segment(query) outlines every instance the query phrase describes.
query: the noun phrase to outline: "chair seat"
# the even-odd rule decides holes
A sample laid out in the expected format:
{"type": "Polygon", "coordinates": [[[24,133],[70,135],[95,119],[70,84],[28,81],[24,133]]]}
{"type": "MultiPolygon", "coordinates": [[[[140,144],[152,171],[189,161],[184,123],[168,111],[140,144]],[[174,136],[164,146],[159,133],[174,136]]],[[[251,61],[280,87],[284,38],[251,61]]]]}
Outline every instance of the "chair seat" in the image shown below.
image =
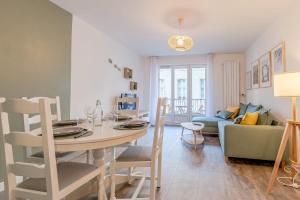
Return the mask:
{"type": "MultiPolygon", "coordinates": [[[[72,154],[74,152],[55,152],[56,159],[57,158],[61,158],[68,155],[72,154]]],[[[44,154],[43,151],[39,151],[41,152],[37,152],[31,155],[31,157],[42,158],[44,158],[44,154]]]]}
{"type": "MultiPolygon", "coordinates": [[[[99,170],[99,175],[100,173],[100,169],[95,166],[88,164],[83,163],[67,162],[63,162],[58,164],[57,165],[57,169],[59,188],[61,190],[65,188],[69,185],[81,178],[97,170],[99,170]]],[[[17,187],[25,189],[34,190],[38,191],[45,192],[47,191],[46,186],[46,179],[44,178],[29,178],[17,185],[17,187]]]]}
{"type": "Polygon", "coordinates": [[[129,146],[124,152],[120,154],[120,156],[115,160],[118,162],[126,162],[143,161],[151,161],[152,149],[152,147],[140,146],[129,146]]]}

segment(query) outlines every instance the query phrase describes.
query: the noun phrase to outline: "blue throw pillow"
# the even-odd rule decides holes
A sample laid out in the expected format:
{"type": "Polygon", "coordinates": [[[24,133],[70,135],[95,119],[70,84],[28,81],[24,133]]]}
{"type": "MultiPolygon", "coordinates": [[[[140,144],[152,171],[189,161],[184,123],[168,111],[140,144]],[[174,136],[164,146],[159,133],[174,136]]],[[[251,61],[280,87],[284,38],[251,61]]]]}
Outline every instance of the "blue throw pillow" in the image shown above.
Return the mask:
{"type": "Polygon", "coordinates": [[[239,115],[239,116],[235,118],[233,122],[235,123],[233,124],[240,124],[240,123],[242,120],[244,116],[245,115],[239,115]]]}
{"type": "Polygon", "coordinates": [[[249,103],[247,107],[246,112],[255,112],[259,111],[262,107],[261,105],[254,105],[250,103],[249,103]]]}
{"type": "Polygon", "coordinates": [[[224,111],[218,111],[216,115],[214,116],[224,119],[229,119],[230,117],[233,113],[234,112],[224,111]]]}
{"type": "Polygon", "coordinates": [[[246,104],[240,103],[240,108],[239,115],[245,115],[247,108],[248,105],[246,104]]]}

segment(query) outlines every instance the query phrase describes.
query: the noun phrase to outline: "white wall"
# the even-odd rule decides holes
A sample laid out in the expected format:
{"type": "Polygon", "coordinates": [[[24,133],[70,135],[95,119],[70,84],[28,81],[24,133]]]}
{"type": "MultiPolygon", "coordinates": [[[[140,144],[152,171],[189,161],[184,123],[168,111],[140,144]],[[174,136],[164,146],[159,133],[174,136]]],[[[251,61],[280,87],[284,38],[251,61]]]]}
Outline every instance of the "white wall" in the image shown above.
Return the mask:
{"type": "MultiPolygon", "coordinates": [[[[250,63],[274,47],[282,41],[285,41],[286,47],[287,71],[290,72],[300,71],[300,28],[299,24],[300,14],[300,1],[294,1],[293,5],[284,13],[269,26],[251,46],[247,51],[246,54],[247,71],[251,70],[250,69],[250,63]]],[[[271,112],[275,114],[280,119],[291,118],[291,100],[287,98],[278,98],[273,96],[273,87],[268,88],[264,88],[254,89],[247,91],[247,101],[252,102],[256,104],[261,104],[268,108],[271,108],[271,112]]],[[[298,113],[300,110],[298,108],[298,113]]]]}
{"type": "MultiPolygon", "coordinates": [[[[227,54],[218,53],[213,55],[214,75],[214,89],[215,93],[214,95],[215,107],[215,111],[224,109],[228,105],[223,105],[224,94],[223,89],[224,78],[223,67],[223,63],[226,61],[230,61],[232,60],[239,61],[240,67],[240,84],[239,89],[240,87],[240,102],[244,102],[246,101],[244,97],[241,94],[245,94],[245,57],[243,53],[227,54]]],[[[231,106],[235,106],[237,105],[233,105],[231,106]]]]}
{"type": "Polygon", "coordinates": [[[74,15],[73,19],[72,32],[72,59],[71,82],[71,117],[82,117],[84,114],[84,107],[89,105],[94,106],[97,99],[101,99],[103,106],[104,112],[109,112],[112,108],[113,99],[121,93],[124,92],[129,92],[129,80],[123,78],[123,71],[118,71],[108,62],[108,58],[112,59],[113,63],[117,64],[120,68],[129,67],[133,69],[133,80],[138,82],[138,88],[137,93],[140,98],[141,106],[142,109],[148,106],[144,105],[145,86],[145,78],[146,73],[142,58],[125,47],[121,44],[114,40],[104,33],[97,30],[74,15]]]}

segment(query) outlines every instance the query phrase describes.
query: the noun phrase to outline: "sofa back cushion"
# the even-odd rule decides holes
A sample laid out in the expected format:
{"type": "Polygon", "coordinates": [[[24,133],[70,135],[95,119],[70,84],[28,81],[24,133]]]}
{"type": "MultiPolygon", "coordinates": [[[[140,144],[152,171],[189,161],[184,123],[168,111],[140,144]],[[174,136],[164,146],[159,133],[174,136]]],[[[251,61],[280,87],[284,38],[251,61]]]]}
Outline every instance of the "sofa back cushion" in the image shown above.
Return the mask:
{"type": "Polygon", "coordinates": [[[254,105],[250,103],[249,103],[247,107],[246,112],[255,112],[259,111],[262,107],[261,105],[254,105]]]}
{"type": "Polygon", "coordinates": [[[230,117],[230,119],[235,119],[238,114],[239,114],[240,108],[241,107],[236,107],[228,106],[226,110],[233,113],[232,114],[230,117]]]}
{"type": "Polygon", "coordinates": [[[246,104],[240,103],[240,110],[238,115],[245,115],[247,108],[248,104],[246,104]]]}
{"type": "Polygon", "coordinates": [[[259,115],[257,123],[257,125],[270,125],[269,116],[269,110],[264,109],[266,108],[261,108],[259,111],[259,115]]]}

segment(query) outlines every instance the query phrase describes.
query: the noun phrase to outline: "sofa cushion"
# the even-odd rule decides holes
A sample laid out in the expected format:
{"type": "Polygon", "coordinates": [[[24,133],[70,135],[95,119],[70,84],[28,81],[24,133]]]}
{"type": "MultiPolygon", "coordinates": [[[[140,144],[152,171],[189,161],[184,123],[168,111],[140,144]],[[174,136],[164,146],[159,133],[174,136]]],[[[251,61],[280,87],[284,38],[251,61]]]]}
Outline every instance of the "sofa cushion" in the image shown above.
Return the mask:
{"type": "Polygon", "coordinates": [[[248,104],[246,104],[240,103],[240,110],[238,115],[245,115],[247,108],[248,104]]]}
{"type": "Polygon", "coordinates": [[[259,115],[257,123],[257,125],[270,125],[268,124],[269,120],[269,110],[267,110],[263,108],[262,107],[259,111],[259,115]]]}
{"type": "Polygon", "coordinates": [[[227,109],[226,110],[233,113],[230,117],[230,119],[234,119],[238,116],[240,109],[240,107],[229,107],[231,106],[227,107],[227,109]]]}
{"type": "Polygon", "coordinates": [[[254,105],[250,103],[249,103],[247,107],[246,112],[254,112],[258,111],[263,107],[260,105],[254,105]]]}
{"type": "Polygon", "coordinates": [[[259,113],[257,112],[246,112],[246,113],[241,122],[239,123],[242,125],[256,125],[258,119],[259,113]]]}
{"type": "Polygon", "coordinates": [[[240,115],[236,117],[233,122],[235,124],[240,124],[240,123],[242,120],[244,116],[245,115],[240,115]]]}
{"type": "Polygon", "coordinates": [[[218,127],[218,122],[220,121],[224,121],[224,119],[216,117],[194,117],[192,120],[192,122],[200,122],[204,123],[205,127],[218,127]]]}

